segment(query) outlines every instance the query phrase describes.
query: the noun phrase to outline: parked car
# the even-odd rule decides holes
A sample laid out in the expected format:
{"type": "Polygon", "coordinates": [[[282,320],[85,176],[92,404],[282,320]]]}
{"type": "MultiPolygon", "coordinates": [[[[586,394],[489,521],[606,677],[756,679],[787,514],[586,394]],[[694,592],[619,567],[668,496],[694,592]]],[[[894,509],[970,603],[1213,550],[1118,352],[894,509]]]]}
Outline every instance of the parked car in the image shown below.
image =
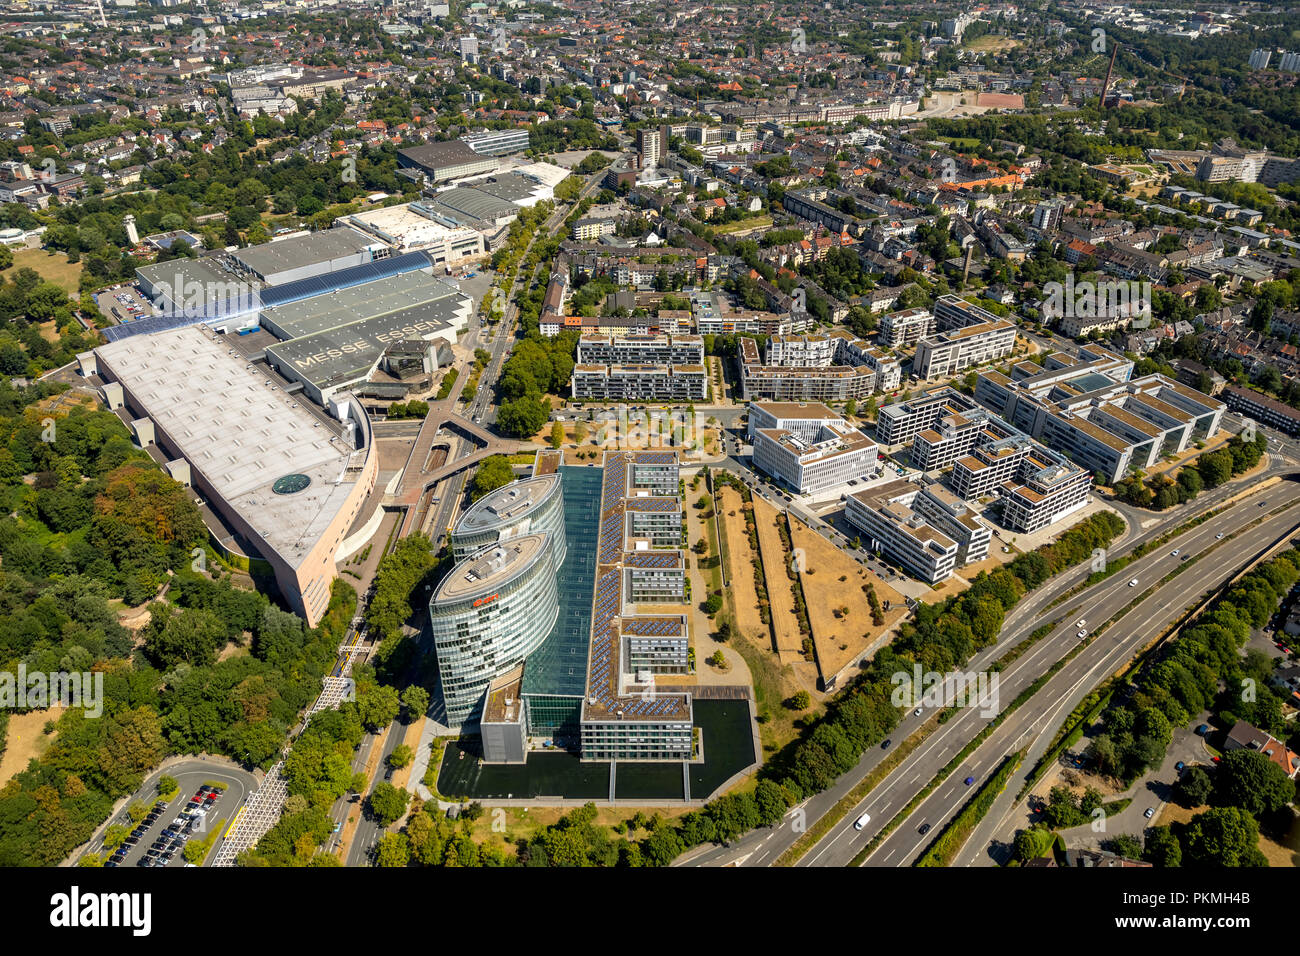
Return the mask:
{"type": "Polygon", "coordinates": [[[1181,773],[1185,768],[1185,763],[1182,761],[1178,761],[1175,766],[1176,772],[1181,773]]]}
{"type": "Polygon", "coordinates": [[[892,743],[892,739],[887,738],[882,742],[881,749],[888,749],[892,743]]]}
{"type": "Polygon", "coordinates": [[[1144,812],[1144,817],[1148,819],[1152,818],[1155,812],[1155,808],[1151,807],[1144,812]]]}

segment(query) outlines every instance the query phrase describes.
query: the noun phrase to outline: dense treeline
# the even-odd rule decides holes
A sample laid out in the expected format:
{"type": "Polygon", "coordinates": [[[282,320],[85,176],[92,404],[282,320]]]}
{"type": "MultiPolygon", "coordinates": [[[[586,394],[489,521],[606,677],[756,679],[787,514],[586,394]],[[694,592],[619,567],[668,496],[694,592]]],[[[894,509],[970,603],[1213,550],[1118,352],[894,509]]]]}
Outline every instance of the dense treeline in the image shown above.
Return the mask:
{"type": "Polygon", "coordinates": [[[260,594],[235,588],[212,561],[213,576],[191,571],[195,548],[207,563],[206,532],[189,491],[165,475],[144,453],[134,449],[121,422],[112,413],[77,408],[66,415],[13,407],[46,394],[46,388],[15,390],[7,383],[0,391],[0,489],[5,516],[0,522],[0,671],[33,673],[98,671],[104,675],[103,716],[95,718],[84,707],[67,708],[54,724],[55,738],[43,755],[0,788],[0,865],[54,865],[87,838],[110,811],[114,801],[137,788],[167,753],[223,753],[248,765],[269,765],[301,708],[314,697],[356,603],[353,590],[338,581],[322,628],[311,629],[260,594]],[[152,600],[147,619],[136,636],[118,620],[121,603],[133,606],[152,600]],[[233,642],[239,648],[219,662],[216,656],[233,642]]]}
{"type": "Polygon", "coordinates": [[[1266,451],[1266,439],[1263,433],[1258,433],[1252,442],[1244,442],[1238,437],[1233,437],[1225,447],[1200,455],[1192,462],[1182,467],[1173,479],[1165,475],[1143,476],[1133,475],[1116,483],[1115,492],[1123,500],[1131,504],[1156,510],[1162,510],[1193,500],[1203,489],[1212,489],[1256,466],[1266,451]]]}

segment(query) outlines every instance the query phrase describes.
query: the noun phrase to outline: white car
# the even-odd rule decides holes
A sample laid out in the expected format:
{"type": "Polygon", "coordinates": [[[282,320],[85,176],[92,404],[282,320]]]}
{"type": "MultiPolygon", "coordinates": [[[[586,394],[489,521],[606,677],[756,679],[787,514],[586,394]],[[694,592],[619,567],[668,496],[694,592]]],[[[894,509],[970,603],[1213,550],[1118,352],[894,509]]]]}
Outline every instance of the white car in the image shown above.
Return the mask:
{"type": "Polygon", "coordinates": [[[855,830],[861,830],[869,823],[871,818],[869,813],[864,813],[855,821],[854,826],[855,830]]]}
{"type": "Polygon", "coordinates": [[[1138,583],[1138,579],[1134,578],[1128,584],[1129,587],[1136,587],[1138,583]]]}
{"type": "Polygon", "coordinates": [[[1074,623],[1076,627],[1083,628],[1086,624],[1086,620],[1082,618],[1078,621],[1074,623]]]}
{"type": "Polygon", "coordinates": [[[1171,552],[1171,556],[1178,556],[1180,552],[1180,550],[1179,549],[1175,549],[1171,552]]]}
{"type": "Polygon", "coordinates": [[[1081,640],[1087,636],[1087,630],[1082,629],[1077,632],[1076,637],[1081,640]]]}

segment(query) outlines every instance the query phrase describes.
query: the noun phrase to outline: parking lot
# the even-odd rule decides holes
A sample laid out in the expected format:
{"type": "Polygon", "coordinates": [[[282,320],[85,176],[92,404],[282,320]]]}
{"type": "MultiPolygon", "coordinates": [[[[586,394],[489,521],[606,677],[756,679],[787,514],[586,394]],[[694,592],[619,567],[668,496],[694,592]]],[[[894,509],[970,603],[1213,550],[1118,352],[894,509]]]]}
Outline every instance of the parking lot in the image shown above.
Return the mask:
{"type": "Polygon", "coordinates": [[[105,867],[183,867],[187,865],[182,850],[190,839],[204,840],[214,831],[224,828],[242,804],[253,783],[253,777],[241,771],[209,766],[193,760],[153,776],[114,819],[112,824],[131,828],[126,840],[113,851],[106,850],[101,843],[90,851],[103,855],[105,867]],[[157,798],[156,782],[162,774],[173,777],[178,783],[178,792],[165,803],[157,798]],[[129,806],[148,802],[158,801],[148,815],[137,824],[129,816],[129,806]]]}
{"type": "Polygon", "coordinates": [[[126,323],[149,315],[153,312],[146,300],[142,298],[132,285],[121,285],[104,290],[96,295],[96,301],[100,311],[118,323],[126,323]]]}

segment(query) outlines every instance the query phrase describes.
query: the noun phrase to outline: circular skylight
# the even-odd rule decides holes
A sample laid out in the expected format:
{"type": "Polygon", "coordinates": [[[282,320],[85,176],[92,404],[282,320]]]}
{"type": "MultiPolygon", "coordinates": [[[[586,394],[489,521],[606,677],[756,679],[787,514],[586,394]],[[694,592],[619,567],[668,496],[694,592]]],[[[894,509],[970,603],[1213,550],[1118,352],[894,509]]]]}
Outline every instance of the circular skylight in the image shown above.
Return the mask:
{"type": "Polygon", "coordinates": [[[300,492],[308,487],[311,480],[308,476],[298,473],[292,473],[279,478],[272,484],[272,491],[277,494],[284,495],[290,495],[300,492]]]}

